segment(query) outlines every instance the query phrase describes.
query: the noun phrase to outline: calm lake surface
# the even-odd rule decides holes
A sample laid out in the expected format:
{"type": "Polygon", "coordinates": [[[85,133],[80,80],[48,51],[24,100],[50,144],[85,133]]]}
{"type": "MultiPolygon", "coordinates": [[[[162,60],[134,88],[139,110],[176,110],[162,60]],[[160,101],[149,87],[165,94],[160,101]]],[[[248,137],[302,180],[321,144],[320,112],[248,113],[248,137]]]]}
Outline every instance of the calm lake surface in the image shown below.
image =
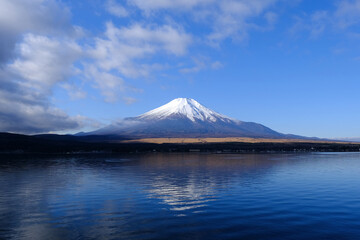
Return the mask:
{"type": "Polygon", "coordinates": [[[155,153],[143,155],[101,156],[86,156],[9,158],[2,156],[0,163],[0,239],[196,239],[360,239],[360,153],[262,154],[165,154],[155,153]]]}

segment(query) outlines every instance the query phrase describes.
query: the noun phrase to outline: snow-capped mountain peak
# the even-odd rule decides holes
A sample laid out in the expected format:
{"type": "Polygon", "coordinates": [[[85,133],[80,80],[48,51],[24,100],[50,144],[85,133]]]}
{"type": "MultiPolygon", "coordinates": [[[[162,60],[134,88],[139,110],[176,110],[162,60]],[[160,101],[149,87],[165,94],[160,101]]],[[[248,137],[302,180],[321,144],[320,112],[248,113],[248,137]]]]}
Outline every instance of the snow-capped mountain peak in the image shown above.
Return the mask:
{"type": "Polygon", "coordinates": [[[153,120],[165,119],[169,117],[176,116],[180,116],[185,117],[194,122],[198,120],[203,121],[217,122],[218,121],[234,121],[234,120],[224,115],[218,113],[207,108],[199,103],[193,99],[187,98],[177,98],[164,105],[160,107],[145,113],[137,117],[137,119],[142,120],[150,120],[155,119],[153,120]]]}
{"type": "Polygon", "coordinates": [[[260,124],[249,122],[245,122],[233,119],[209,109],[192,99],[186,98],[177,98],[162,106],[136,117],[130,117],[109,125],[105,127],[86,134],[89,135],[95,135],[122,136],[133,138],[183,137],[260,137],[277,138],[286,136],[260,124]]]}

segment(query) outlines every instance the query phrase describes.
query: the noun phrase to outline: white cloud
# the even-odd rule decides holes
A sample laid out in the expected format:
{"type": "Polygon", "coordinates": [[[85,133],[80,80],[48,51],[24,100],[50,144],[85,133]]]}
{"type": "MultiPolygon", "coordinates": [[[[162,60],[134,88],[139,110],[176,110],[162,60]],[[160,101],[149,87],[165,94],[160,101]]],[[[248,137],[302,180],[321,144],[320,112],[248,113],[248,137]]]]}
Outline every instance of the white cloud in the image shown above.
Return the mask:
{"type": "Polygon", "coordinates": [[[64,82],[71,73],[73,62],[80,56],[81,51],[78,45],[73,42],[66,40],[53,39],[49,37],[27,34],[19,45],[16,59],[7,65],[1,70],[0,111],[0,130],[5,131],[28,133],[44,132],[78,128],[81,124],[76,118],[70,117],[63,111],[50,105],[48,97],[50,96],[52,88],[59,82],[64,82]]]}
{"type": "Polygon", "coordinates": [[[274,17],[269,16],[269,14],[265,11],[277,1],[275,0],[260,0],[244,1],[226,0],[220,2],[219,5],[220,11],[214,14],[214,24],[213,31],[208,37],[209,41],[215,43],[215,44],[227,38],[239,39],[241,40],[247,37],[248,31],[257,26],[249,19],[256,17],[262,16],[269,21],[274,21],[274,17]]]}
{"type": "Polygon", "coordinates": [[[154,11],[173,11],[187,13],[191,16],[193,20],[204,23],[211,31],[206,37],[206,41],[214,45],[218,45],[223,40],[227,38],[238,39],[243,39],[247,37],[249,29],[263,29],[256,25],[253,21],[255,17],[260,17],[266,20],[272,26],[276,20],[276,14],[266,11],[279,0],[224,0],[220,1],[210,0],[156,0],[152,1],[134,0],[130,0],[130,4],[135,5],[145,13],[145,15],[152,16],[154,11]]]}
{"type": "Polygon", "coordinates": [[[49,99],[53,87],[59,82],[66,81],[67,77],[71,75],[73,70],[73,63],[81,56],[81,49],[72,39],[76,37],[79,28],[71,25],[70,20],[70,12],[61,4],[54,0],[1,0],[0,5],[0,58],[0,106],[0,131],[6,131],[28,133],[33,133],[54,131],[78,128],[81,124],[77,118],[68,116],[65,112],[53,106],[49,99]]]}
{"type": "Polygon", "coordinates": [[[30,1],[26,0],[1,0],[0,3],[0,63],[6,62],[11,56],[16,42],[21,39],[22,35],[27,32],[30,32],[34,34],[48,34],[61,36],[68,35],[76,35],[78,29],[71,25],[70,18],[70,12],[65,6],[54,0],[34,0],[30,1]]]}
{"type": "Polygon", "coordinates": [[[134,24],[129,27],[125,27],[119,28],[115,27],[113,23],[109,22],[106,25],[105,39],[98,39],[98,46],[102,49],[99,45],[103,44],[111,47],[115,45],[123,48],[127,47],[131,48],[125,53],[132,58],[141,57],[148,53],[154,53],[155,51],[164,50],[171,54],[178,55],[182,55],[186,53],[188,46],[191,42],[191,36],[183,31],[183,30],[170,25],[156,26],[147,26],[140,24],[134,24]]]}
{"type": "Polygon", "coordinates": [[[117,70],[120,74],[126,77],[132,77],[147,76],[149,73],[150,66],[145,64],[137,64],[136,61],[142,59],[152,56],[155,54],[164,52],[168,54],[178,55],[182,55],[186,53],[188,47],[191,42],[191,36],[180,29],[177,29],[168,25],[156,27],[151,27],[135,24],[129,27],[117,28],[110,21],[106,25],[106,30],[104,38],[96,38],[94,48],[89,50],[90,56],[96,60],[97,66],[106,71],[109,71],[113,69],[117,70]]]}
{"type": "Polygon", "coordinates": [[[115,0],[108,0],[106,3],[106,10],[111,14],[118,17],[127,17],[129,14],[125,7],[124,7],[121,5],[115,0]]]}
{"type": "Polygon", "coordinates": [[[7,66],[13,73],[19,75],[22,80],[19,84],[43,93],[48,93],[56,83],[67,80],[67,79],[74,71],[73,63],[81,56],[81,47],[72,40],[62,40],[58,38],[52,38],[30,34],[26,34],[23,40],[18,46],[18,56],[13,63],[7,66]]]}
{"type": "Polygon", "coordinates": [[[34,0],[30,1],[26,0],[2,0],[0,3],[0,24],[1,28],[6,28],[10,30],[22,33],[27,30],[39,32],[53,33],[63,32],[72,27],[70,23],[70,13],[65,6],[56,1],[50,0],[34,0]]]}
{"type": "Polygon", "coordinates": [[[94,79],[96,85],[109,102],[117,101],[119,93],[128,90],[134,91],[134,89],[125,83],[124,78],[134,78],[147,76],[154,70],[161,69],[162,65],[155,63],[147,64],[145,60],[158,54],[164,54],[178,56],[184,55],[192,41],[192,37],[181,29],[170,25],[156,26],[149,26],[138,24],[134,24],[128,27],[123,27],[119,28],[109,21],[106,25],[106,30],[103,38],[96,38],[94,46],[88,50],[89,55],[94,61],[88,66],[86,72],[89,79],[94,79]]]}
{"type": "Polygon", "coordinates": [[[88,79],[92,79],[95,83],[95,87],[99,89],[107,102],[115,102],[118,98],[118,93],[120,92],[124,92],[126,88],[125,83],[123,79],[113,74],[103,71],[99,70],[95,65],[88,65],[85,69],[85,73],[88,79]]]}
{"type": "Polygon", "coordinates": [[[135,102],[136,100],[132,98],[124,96],[122,96],[128,92],[140,93],[144,90],[130,86],[122,78],[117,75],[100,69],[94,64],[89,64],[85,66],[84,73],[86,77],[94,83],[94,87],[100,90],[101,94],[105,97],[105,102],[116,102],[119,98],[125,102],[126,104],[130,104],[135,102]]]}

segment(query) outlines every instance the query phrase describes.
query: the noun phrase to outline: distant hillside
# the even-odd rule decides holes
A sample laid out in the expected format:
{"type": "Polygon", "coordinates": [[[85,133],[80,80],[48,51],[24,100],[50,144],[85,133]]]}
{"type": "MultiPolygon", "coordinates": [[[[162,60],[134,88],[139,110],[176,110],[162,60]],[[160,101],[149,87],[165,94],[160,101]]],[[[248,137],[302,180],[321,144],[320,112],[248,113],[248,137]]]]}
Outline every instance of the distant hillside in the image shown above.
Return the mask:
{"type": "Polygon", "coordinates": [[[126,139],[120,139],[115,137],[91,136],[82,137],[63,135],[41,135],[31,136],[7,133],[0,133],[0,157],[13,156],[19,154],[58,154],[111,153],[135,153],[158,152],[189,152],[196,151],[200,152],[217,153],[268,152],[312,152],[316,151],[337,152],[349,151],[357,153],[360,149],[360,143],[332,142],[306,140],[292,139],[253,139],[249,138],[233,139],[223,138],[201,139],[181,139],[165,138],[169,140],[150,139],[148,142],[144,141],[126,139]]]}

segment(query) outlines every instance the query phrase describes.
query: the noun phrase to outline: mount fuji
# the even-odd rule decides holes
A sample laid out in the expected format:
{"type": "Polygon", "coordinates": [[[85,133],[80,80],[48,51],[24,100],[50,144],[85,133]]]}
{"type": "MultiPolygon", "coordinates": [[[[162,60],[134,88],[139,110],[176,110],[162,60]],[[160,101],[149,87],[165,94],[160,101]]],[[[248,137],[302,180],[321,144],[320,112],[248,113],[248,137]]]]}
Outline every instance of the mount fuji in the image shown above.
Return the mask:
{"type": "Polygon", "coordinates": [[[288,135],[277,132],[267,127],[257,123],[240,121],[226,116],[216,112],[202,105],[193,99],[187,98],[177,98],[166,104],[136,117],[129,117],[108,126],[92,132],[81,135],[107,135],[137,138],[156,138],[171,137],[169,138],[180,137],[194,138],[203,137],[242,137],[265,138],[301,138],[303,137],[292,135],[288,135]]]}

